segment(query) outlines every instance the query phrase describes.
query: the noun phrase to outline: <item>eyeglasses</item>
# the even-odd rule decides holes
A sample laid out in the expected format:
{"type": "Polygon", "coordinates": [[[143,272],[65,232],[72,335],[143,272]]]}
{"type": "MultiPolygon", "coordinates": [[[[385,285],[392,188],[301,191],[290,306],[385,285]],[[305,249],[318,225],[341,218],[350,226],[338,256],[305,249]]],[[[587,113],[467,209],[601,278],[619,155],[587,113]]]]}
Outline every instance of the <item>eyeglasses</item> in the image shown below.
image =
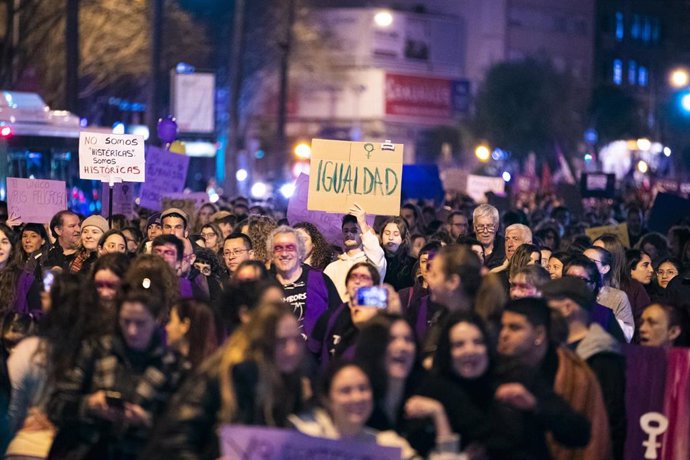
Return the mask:
{"type": "Polygon", "coordinates": [[[227,250],[223,251],[223,255],[230,258],[239,257],[242,253],[247,252],[250,250],[248,249],[236,249],[231,251],[227,250]]]}
{"type": "Polygon", "coordinates": [[[475,225],[475,231],[479,233],[489,232],[493,232],[495,229],[495,225],[493,224],[487,224],[485,225],[475,225]]]}
{"type": "Polygon", "coordinates": [[[296,252],[297,248],[296,245],[290,244],[284,246],[280,245],[277,245],[273,247],[273,252],[274,254],[287,253],[292,253],[296,252]]]}
{"type": "Polygon", "coordinates": [[[354,281],[358,281],[371,282],[372,280],[371,276],[364,274],[363,274],[354,273],[349,276],[349,280],[354,281]]]}
{"type": "Polygon", "coordinates": [[[206,276],[210,276],[211,274],[211,267],[208,265],[201,263],[197,263],[193,265],[202,275],[206,276]]]}

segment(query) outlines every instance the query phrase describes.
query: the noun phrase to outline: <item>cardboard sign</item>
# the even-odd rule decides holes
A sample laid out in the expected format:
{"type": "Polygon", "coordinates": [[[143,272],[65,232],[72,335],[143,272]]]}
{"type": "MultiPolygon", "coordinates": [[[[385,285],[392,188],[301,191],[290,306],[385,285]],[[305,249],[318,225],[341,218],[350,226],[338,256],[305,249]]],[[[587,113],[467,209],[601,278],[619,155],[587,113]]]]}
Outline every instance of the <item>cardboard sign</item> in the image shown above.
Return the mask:
{"type": "MultiPolygon", "coordinates": [[[[322,211],[314,211],[308,210],[309,176],[305,174],[300,174],[295,183],[295,190],[288,203],[287,218],[290,225],[293,225],[299,222],[309,222],[315,225],[329,243],[338,246],[342,246],[343,242],[343,238],[341,229],[342,225],[342,217],[345,215],[341,213],[329,213],[322,211]]],[[[374,224],[375,216],[367,214],[367,222],[371,227],[374,224]]]]}
{"type": "Polygon", "coordinates": [[[312,437],[293,430],[260,427],[256,426],[224,425],[219,429],[219,436],[223,458],[228,459],[294,460],[317,459],[376,460],[401,460],[401,449],[396,447],[388,447],[380,446],[375,443],[366,443],[347,440],[343,441],[312,437]]]}
{"type": "Polygon", "coordinates": [[[79,170],[81,179],[120,182],[144,182],[146,178],[145,163],[145,145],[143,136],[135,135],[122,135],[85,132],[81,132],[79,143],[79,170]]]}
{"type": "MultiPolygon", "coordinates": [[[[134,184],[128,183],[115,183],[113,189],[113,200],[112,215],[119,214],[125,215],[128,219],[132,219],[135,215],[134,204],[134,184]]],[[[102,196],[102,214],[106,217],[109,210],[109,183],[103,182],[101,188],[102,196]]]]}
{"type": "Polygon", "coordinates": [[[488,192],[493,192],[494,194],[501,195],[505,193],[505,182],[502,177],[495,177],[474,175],[470,174],[467,178],[467,182],[466,193],[478,203],[486,203],[487,199],[485,195],[488,192]]]}
{"type": "Polygon", "coordinates": [[[606,233],[615,234],[621,242],[625,248],[630,248],[630,244],[627,223],[623,223],[616,225],[611,225],[595,227],[585,229],[585,234],[593,240],[597,239],[597,238],[606,233]]]}
{"type": "Polygon", "coordinates": [[[690,458],[690,394],[687,389],[690,384],[690,350],[683,348],[666,349],[658,347],[626,346],[626,406],[627,430],[624,459],[650,459],[667,460],[686,459],[690,458]]]}
{"type": "Polygon", "coordinates": [[[196,192],[186,193],[171,193],[165,194],[164,199],[171,199],[180,200],[178,199],[186,200],[190,200],[194,202],[195,209],[197,210],[203,205],[209,202],[209,195],[205,192],[196,192]]]}
{"type": "Polygon", "coordinates": [[[189,157],[184,155],[175,154],[159,148],[153,147],[148,148],[146,167],[146,182],[143,184],[140,195],[140,206],[151,210],[162,211],[162,197],[174,193],[180,193],[184,188],[186,180],[189,163],[189,157]]]}
{"type": "Polygon", "coordinates": [[[402,178],[403,144],[381,143],[370,143],[313,139],[308,200],[308,209],[338,213],[348,209],[356,202],[369,214],[376,215],[398,215],[400,210],[402,178]]]}
{"type": "Polygon", "coordinates": [[[44,224],[49,223],[52,217],[58,212],[67,209],[67,200],[66,183],[62,181],[31,179],[26,179],[7,177],[7,202],[9,215],[16,214],[25,223],[37,223],[44,224]]]}

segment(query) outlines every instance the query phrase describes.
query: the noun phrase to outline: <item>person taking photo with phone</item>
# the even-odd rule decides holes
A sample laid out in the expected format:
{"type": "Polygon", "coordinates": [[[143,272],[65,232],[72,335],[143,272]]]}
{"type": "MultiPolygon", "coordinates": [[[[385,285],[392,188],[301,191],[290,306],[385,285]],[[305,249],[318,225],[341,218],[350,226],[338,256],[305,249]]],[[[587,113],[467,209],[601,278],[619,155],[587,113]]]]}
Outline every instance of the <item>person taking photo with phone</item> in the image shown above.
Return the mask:
{"type": "Polygon", "coordinates": [[[347,272],[345,280],[349,300],[332,310],[327,311],[319,318],[307,343],[307,348],[313,353],[324,370],[334,358],[352,358],[354,354],[354,348],[360,327],[379,312],[387,309],[392,299],[392,295],[397,295],[393,290],[381,285],[381,277],[376,267],[367,262],[357,262],[347,272]]]}

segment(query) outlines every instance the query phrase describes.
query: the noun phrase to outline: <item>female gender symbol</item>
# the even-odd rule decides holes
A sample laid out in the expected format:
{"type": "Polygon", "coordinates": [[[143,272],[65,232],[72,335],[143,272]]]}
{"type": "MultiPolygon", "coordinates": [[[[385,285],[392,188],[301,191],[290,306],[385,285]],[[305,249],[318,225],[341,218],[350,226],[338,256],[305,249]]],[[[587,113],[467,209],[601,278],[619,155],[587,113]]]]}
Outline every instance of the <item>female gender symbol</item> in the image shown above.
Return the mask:
{"type": "Polygon", "coordinates": [[[370,143],[368,143],[364,145],[364,148],[367,153],[367,159],[370,159],[371,154],[375,149],[374,145],[370,143]]]}

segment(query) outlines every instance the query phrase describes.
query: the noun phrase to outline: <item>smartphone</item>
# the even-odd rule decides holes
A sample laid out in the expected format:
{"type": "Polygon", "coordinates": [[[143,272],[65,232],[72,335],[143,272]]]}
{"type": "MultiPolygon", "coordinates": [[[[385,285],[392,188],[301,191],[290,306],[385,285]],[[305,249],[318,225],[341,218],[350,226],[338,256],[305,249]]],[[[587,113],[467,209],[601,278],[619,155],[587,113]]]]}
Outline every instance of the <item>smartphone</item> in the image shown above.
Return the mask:
{"type": "Polygon", "coordinates": [[[357,305],[383,309],[387,308],[388,292],[384,287],[376,286],[371,287],[360,287],[356,293],[357,305]]]}
{"type": "Polygon", "coordinates": [[[106,396],[105,394],[106,401],[108,405],[113,408],[124,409],[124,400],[120,392],[112,391],[106,391],[106,396]]]}
{"type": "Polygon", "coordinates": [[[42,279],[44,290],[45,292],[50,293],[55,280],[55,274],[53,271],[49,270],[45,272],[44,273],[42,279]]]}

